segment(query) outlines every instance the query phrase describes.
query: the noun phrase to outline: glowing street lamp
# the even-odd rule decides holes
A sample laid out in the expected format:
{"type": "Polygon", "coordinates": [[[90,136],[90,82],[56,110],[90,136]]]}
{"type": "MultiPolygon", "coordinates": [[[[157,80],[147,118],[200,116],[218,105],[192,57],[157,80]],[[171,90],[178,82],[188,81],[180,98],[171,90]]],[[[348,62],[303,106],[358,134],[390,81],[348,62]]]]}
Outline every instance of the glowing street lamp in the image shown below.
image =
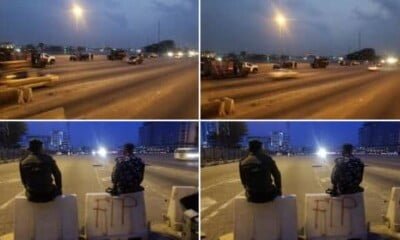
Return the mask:
{"type": "MultiPolygon", "coordinates": [[[[280,37],[280,41],[282,46],[281,55],[283,55],[283,33],[282,35],[283,28],[285,28],[287,24],[287,19],[282,13],[278,12],[275,17],[275,19],[274,19],[277,25],[278,25],[280,37]]],[[[283,60],[282,58],[281,61],[283,60]]]]}
{"type": "Polygon", "coordinates": [[[78,20],[82,17],[83,13],[83,9],[78,5],[75,4],[72,9],[72,13],[73,13],[76,19],[77,20],[78,20]]]}

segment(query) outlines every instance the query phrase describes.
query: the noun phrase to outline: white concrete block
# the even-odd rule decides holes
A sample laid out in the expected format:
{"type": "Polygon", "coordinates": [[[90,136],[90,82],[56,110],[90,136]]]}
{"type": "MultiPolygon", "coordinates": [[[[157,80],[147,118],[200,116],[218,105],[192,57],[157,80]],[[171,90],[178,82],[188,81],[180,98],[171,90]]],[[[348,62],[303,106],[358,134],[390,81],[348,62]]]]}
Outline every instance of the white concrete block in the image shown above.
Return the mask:
{"type": "Polygon", "coordinates": [[[182,227],[184,216],[184,210],[180,202],[180,199],[195,193],[198,191],[196,187],[192,186],[173,186],[169,202],[167,213],[167,218],[168,218],[170,222],[170,226],[176,230],[180,230],[182,227]]]}
{"type": "Polygon", "coordinates": [[[56,198],[54,201],[46,203],[33,203],[28,201],[25,196],[19,196],[15,198],[14,231],[15,240],[35,239],[52,240],[56,239],[71,240],[77,240],[79,236],[78,211],[76,195],[64,195],[56,198]]]}
{"type": "Polygon", "coordinates": [[[292,195],[288,196],[277,197],[274,201],[266,203],[251,203],[247,201],[245,197],[236,197],[234,203],[234,240],[277,240],[284,239],[282,240],[297,239],[297,219],[296,196],[292,195]]]}
{"type": "Polygon", "coordinates": [[[305,234],[307,239],[325,239],[345,240],[352,238],[367,239],[367,227],[366,223],[363,193],[358,193],[354,194],[350,194],[337,197],[332,197],[327,194],[306,194],[305,199],[305,234]]]}
{"type": "Polygon", "coordinates": [[[400,187],[393,187],[391,191],[391,193],[388,207],[386,215],[389,224],[389,228],[391,231],[400,232],[400,187]]]}
{"type": "Polygon", "coordinates": [[[138,193],[125,194],[114,197],[106,193],[86,193],[85,212],[85,225],[86,235],[88,239],[103,239],[120,237],[118,238],[138,237],[146,240],[148,236],[148,231],[144,197],[144,192],[136,192],[138,193]]]}

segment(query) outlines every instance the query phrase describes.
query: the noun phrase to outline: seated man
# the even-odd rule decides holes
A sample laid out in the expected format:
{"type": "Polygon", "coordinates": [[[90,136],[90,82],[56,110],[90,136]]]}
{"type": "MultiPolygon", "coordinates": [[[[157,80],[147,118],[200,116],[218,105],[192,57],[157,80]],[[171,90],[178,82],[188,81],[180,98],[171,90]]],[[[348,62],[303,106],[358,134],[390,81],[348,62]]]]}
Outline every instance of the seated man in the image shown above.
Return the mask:
{"type": "Polygon", "coordinates": [[[43,145],[41,141],[37,140],[32,140],[29,144],[29,149],[30,153],[28,156],[21,160],[19,166],[22,183],[25,187],[27,199],[33,202],[48,202],[54,200],[54,198],[62,194],[62,180],[61,173],[54,159],[50,156],[43,153],[43,145]],[[53,185],[53,177],[55,183],[53,185]]]}
{"type": "Polygon", "coordinates": [[[344,144],[342,151],[342,157],[335,159],[335,165],[332,172],[331,176],[331,180],[333,187],[332,189],[328,189],[327,193],[333,196],[337,196],[343,194],[351,194],[359,192],[363,192],[364,190],[360,185],[363,179],[364,164],[360,159],[353,156],[353,146],[350,144],[344,144]]]}
{"type": "Polygon", "coordinates": [[[111,180],[112,178],[113,187],[106,190],[108,192],[112,195],[116,196],[120,194],[139,192],[145,190],[140,184],[142,183],[144,176],[144,172],[145,166],[141,159],[134,155],[134,145],[130,143],[124,144],[123,155],[115,158],[116,164],[113,170],[111,180]]]}
{"type": "Polygon", "coordinates": [[[262,203],[272,201],[278,196],[281,195],[281,175],[273,159],[265,153],[262,147],[262,142],[255,140],[249,142],[249,155],[240,161],[239,166],[241,181],[246,191],[247,201],[255,203],[262,203]]]}

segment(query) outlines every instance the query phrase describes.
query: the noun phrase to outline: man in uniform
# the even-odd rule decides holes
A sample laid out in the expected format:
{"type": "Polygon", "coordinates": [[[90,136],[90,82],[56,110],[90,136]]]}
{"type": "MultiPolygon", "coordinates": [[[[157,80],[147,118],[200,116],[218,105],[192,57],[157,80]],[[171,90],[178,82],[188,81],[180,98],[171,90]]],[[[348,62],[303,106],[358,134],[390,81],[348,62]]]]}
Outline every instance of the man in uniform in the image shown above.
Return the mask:
{"type": "Polygon", "coordinates": [[[23,159],[21,161],[19,166],[21,179],[22,183],[25,188],[28,200],[34,202],[48,202],[53,200],[58,196],[62,194],[62,178],[61,173],[54,159],[50,156],[43,153],[43,145],[41,141],[37,140],[30,141],[28,149],[30,153],[23,159]],[[54,179],[55,185],[53,182],[54,179]]]}
{"type": "Polygon", "coordinates": [[[350,144],[344,144],[342,150],[342,157],[335,159],[335,165],[332,172],[331,177],[331,181],[333,186],[332,189],[328,189],[326,192],[333,196],[345,194],[351,194],[359,192],[363,192],[364,190],[360,185],[363,179],[364,165],[362,161],[358,158],[354,157],[353,153],[353,146],[350,144]]]}
{"type": "Polygon", "coordinates": [[[117,195],[121,194],[139,192],[145,190],[140,184],[142,183],[144,176],[144,172],[145,166],[141,159],[134,155],[134,144],[128,143],[124,145],[123,151],[123,155],[118,157],[115,159],[116,163],[113,170],[112,175],[112,179],[113,187],[106,190],[108,192],[112,195],[117,195]]]}
{"type": "Polygon", "coordinates": [[[249,141],[249,155],[240,161],[239,166],[241,181],[245,189],[247,200],[254,203],[262,203],[272,201],[278,196],[282,195],[281,184],[281,176],[275,162],[271,157],[267,155],[262,147],[262,143],[257,140],[249,141]]]}

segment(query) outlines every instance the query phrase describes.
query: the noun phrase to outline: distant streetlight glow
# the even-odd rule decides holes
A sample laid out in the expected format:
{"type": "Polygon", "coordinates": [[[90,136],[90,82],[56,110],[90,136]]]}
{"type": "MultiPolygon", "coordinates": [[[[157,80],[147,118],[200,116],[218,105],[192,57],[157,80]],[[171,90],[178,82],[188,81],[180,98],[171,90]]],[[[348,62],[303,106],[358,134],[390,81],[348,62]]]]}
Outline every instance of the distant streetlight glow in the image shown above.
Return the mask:
{"type": "Polygon", "coordinates": [[[72,9],[72,11],[76,19],[80,19],[81,18],[83,14],[83,10],[80,6],[75,4],[72,9]]]}
{"type": "Polygon", "coordinates": [[[97,152],[97,154],[101,157],[106,157],[107,153],[107,151],[104,147],[100,147],[97,152]]]}
{"type": "Polygon", "coordinates": [[[322,158],[326,158],[328,153],[326,149],[321,147],[321,149],[320,147],[317,153],[318,156],[322,158]]]}
{"type": "Polygon", "coordinates": [[[282,14],[281,13],[277,13],[276,18],[275,16],[275,21],[278,25],[281,28],[286,26],[287,21],[286,17],[282,14]]]}

